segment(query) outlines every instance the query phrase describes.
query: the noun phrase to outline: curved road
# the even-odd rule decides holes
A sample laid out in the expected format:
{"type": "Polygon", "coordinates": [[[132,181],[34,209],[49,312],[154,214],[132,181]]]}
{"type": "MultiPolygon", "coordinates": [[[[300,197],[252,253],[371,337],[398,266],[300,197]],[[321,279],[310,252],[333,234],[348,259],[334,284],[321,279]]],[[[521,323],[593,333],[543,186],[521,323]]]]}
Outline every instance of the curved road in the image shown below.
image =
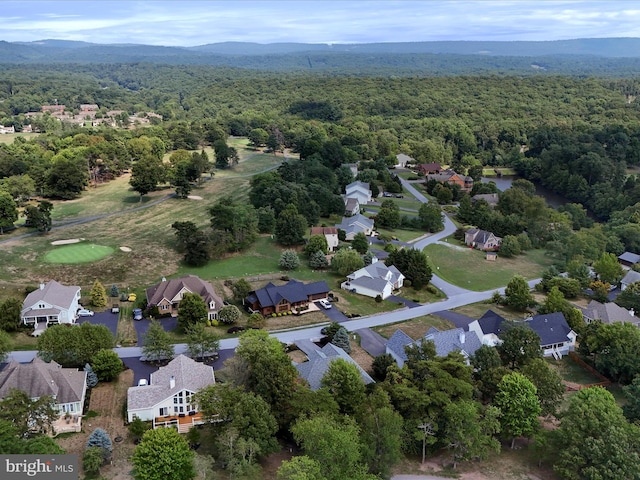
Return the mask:
{"type": "MultiPolygon", "coordinates": [[[[469,290],[450,284],[433,274],[432,283],[445,293],[449,298],[439,302],[421,305],[417,307],[385,312],[342,322],[348,330],[353,331],[360,329],[374,327],[403,321],[444,310],[448,310],[470,304],[484,301],[490,299],[496,291],[504,294],[505,287],[478,292],[469,290]]],[[[295,329],[270,334],[284,343],[293,343],[297,340],[319,338],[323,335],[320,332],[322,326],[312,326],[307,328],[295,329]]],[[[455,225],[445,214],[444,219],[444,230],[421,240],[416,243],[414,248],[422,249],[427,245],[434,243],[455,232],[455,225]]],[[[37,351],[18,351],[9,353],[8,361],[28,362],[36,355],[37,351]]],[[[140,347],[121,347],[114,349],[121,358],[141,357],[142,353],[140,347]]],[[[220,349],[235,349],[238,344],[238,338],[220,340],[220,349]]],[[[403,179],[402,184],[419,200],[424,203],[429,200],[403,179]]],[[[186,344],[175,344],[175,354],[185,353],[186,349],[186,344]]],[[[530,289],[541,280],[535,279],[528,282],[530,289]]]]}

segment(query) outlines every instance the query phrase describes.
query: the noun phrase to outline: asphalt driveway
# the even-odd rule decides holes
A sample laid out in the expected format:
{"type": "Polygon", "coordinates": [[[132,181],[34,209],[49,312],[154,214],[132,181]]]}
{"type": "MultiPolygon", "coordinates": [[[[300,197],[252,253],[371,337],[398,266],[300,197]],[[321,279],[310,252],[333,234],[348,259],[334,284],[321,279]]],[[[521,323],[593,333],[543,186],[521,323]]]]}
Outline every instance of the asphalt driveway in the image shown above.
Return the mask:
{"type": "MultiPolygon", "coordinates": [[[[138,345],[142,345],[142,340],[144,335],[148,329],[151,322],[148,318],[144,318],[143,320],[139,321],[133,321],[138,341],[138,345]]],[[[177,326],[178,317],[168,317],[166,318],[159,318],[158,321],[165,331],[173,331],[177,326]]]]}
{"type": "Polygon", "coordinates": [[[323,308],[319,303],[315,302],[319,309],[323,313],[328,317],[330,321],[340,323],[342,323],[350,319],[344,315],[344,313],[337,308],[338,304],[337,302],[332,302],[332,308],[328,309],[323,308]]]}
{"type": "Polygon", "coordinates": [[[104,312],[96,312],[94,316],[88,317],[79,317],[77,324],[88,323],[98,325],[104,325],[108,327],[114,337],[117,338],[117,331],[118,321],[119,315],[112,313],[109,310],[104,312]]]}
{"type": "Polygon", "coordinates": [[[474,321],[475,319],[459,313],[448,311],[438,311],[433,313],[433,314],[450,321],[457,327],[467,330],[470,323],[474,321]]]}
{"type": "Polygon", "coordinates": [[[390,301],[396,303],[403,303],[406,307],[411,308],[413,308],[421,306],[421,304],[405,298],[400,296],[392,295],[385,300],[390,301]]]}
{"type": "Polygon", "coordinates": [[[384,354],[386,350],[386,339],[377,333],[372,330],[368,328],[362,328],[354,331],[360,336],[361,341],[360,346],[372,356],[375,357],[379,355],[384,354]]]}

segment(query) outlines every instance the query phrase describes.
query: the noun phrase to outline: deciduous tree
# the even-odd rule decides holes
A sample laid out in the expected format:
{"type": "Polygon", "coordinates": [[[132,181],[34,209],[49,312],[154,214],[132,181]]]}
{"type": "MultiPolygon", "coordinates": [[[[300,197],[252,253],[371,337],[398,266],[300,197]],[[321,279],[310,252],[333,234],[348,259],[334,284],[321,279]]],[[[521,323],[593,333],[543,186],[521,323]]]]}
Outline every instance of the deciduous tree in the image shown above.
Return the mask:
{"type": "Polygon", "coordinates": [[[507,329],[502,336],[502,342],[497,348],[503,363],[513,369],[517,369],[522,367],[533,360],[542,357],[542,351],[540,347],[540,337],[532,329],[522,325],[515,325],[507,329]]]}
{"type": "Polygon", "coordinates": [[[120,373],[123,371],[124,367],[123,362],[115,351],[108,349],[103,349],[94,354],[91,364],[93,370],[100,381],[108,382],[117,379],[120,373]]]}
{"type": "Polygon", "coordinates": [[[17,330],[21,322],[21,315],[22,303],[18,300],[14,298],[9,298],[0,304],[0,329],[8,332],[12,332],[17,330]]]}
{"type": "Polygon", "coordinates": [[[298,245],[304,243],[304,238],[307,227],[307,221],[304,215],[299,214],[295,205],[291,204],[284,208],[277,217],[275,227],[275,235],[278,243],[285,246],[294,245],[298,245]]]}
{"type": "Polygon", "coordinates": [[[342,413],[351,415],[358,411],[365,399],[365,385],[358,369],[354,364],[338,357],[330,363],[329,368],[321,380],[322,387],[327,389],[332,395],[338,404],[342,413]]]}
{"type": "Polygon", "coordinates": [[[9,193],[3,190],[0,190],[0,234],[3,234],[5,229],[12,227],[18,218],[18,211],[15,202],[9,193]]]}
{"type": "Polygon", "coordinates": [[[542,411],[536,393],[536,389],[532,382],[523,375],[517,372],[513,372],[504,376],[498,386],[498,392],[494,400],[494,405],[500,409],[501,413],[500,418],[501,430],[505,436],[511,438],[511,449],[515,444],[515,438],[521,436],[532,437],[538,427],[538,417],[542,411]]]}
{"type": "Polygon", "coordinates": [[[411,283],[412,287],[418,290],[426,286],[431,281],[432,275],[432,271],[429,265],[427,257],[425,253],[419,250],[411,248],[404,248],[390,253],[389,256],[385,262],[387,266],[394,265],[411,283]]]}
{"type": "Polygon", "coordinates": [[[331,261],[331,269],[340,275],[345,276],[363,267],[364,263],[360,255],[355,250],[344,248],[342,248],[334,255],[331,261]]]}
{"type": "Polygon", "coordinates": [[[508,283],[505,289],[504,303],[516,309],[523,311],[535,305],[535,300],[531,294],[530,289],[524,277],[515,274],[508,283]]]}
{"type": "Polygon", "coordinates": [[[150,430],[145,433],[140,444],[136,448],[132,457],[132,462],[134,467],[133,476],[136,480],[190,480],[195,477],[194,462],[195,453],[190,448],[186,441],[174,428],[161,428],[160,429],[150,430]]]}
{"type": "Polygon", "coordinates": [[[214,331],[207,329],[204,323],[196,323],[187,328],[187,351],[190,357],[197,359],[203,359],[216,354],[219,349],[220,337],[214,331]]]}
{"type": "Polygon", "coordinates": [[[310,257],[310,256],[320,250],[325,255],[328,251],[328,244],[325,235],[311,235],[307,243],[304,248],[304,252],[310,257]]]}
{"type": "Polygon", "coordinates": [[[157,362],[173,358],[175,351],[168,332],[167,333],[157,319],[151,321],[146,333],[143,335],[142,352],[147,361],[157,362]]]}
{"type": "Polygon", "coordinates": [[[115,340],[110,330],[104,325],[96,325],[86,322],[78,326],[64,325],[54,325],[46,329],[38,338],[37,342],[38,356],[47,361],[53,360],[65,367],[79,367],[92,362],[94,355],[103,349],[110,349],[114,347],[115,340]]]}
{"type": "Polygon", "coordinates": [[[200,323],[204,324],[208,318],[208,308],[203,298],[199,294],[186,292],[180,301],[178,309],[178,325],[185,331],[190,327],[200,323]]]}
{"type": "Polygon", "coordinates": [[[364,254],[368,251],[369,247],[369,242],[366,236],[363,232],[358,232],[354,237],[351,243],[351,247],[355,250],[360,254],[364,254]]]}

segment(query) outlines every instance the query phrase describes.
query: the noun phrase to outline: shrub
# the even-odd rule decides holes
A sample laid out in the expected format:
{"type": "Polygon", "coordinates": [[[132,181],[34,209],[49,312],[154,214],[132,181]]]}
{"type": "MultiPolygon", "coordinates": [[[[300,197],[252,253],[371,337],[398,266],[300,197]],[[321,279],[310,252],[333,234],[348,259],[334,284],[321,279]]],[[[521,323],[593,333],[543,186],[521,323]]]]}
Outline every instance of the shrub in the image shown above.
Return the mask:
{"type": "Polygon", "coordinates": [[[383,300],[381,296],[382,295],[377,295],[375,298],[375,302],[377,303],[381,303],[383,300]]]}
{"type": "Polygon", "coordinates": [[[234,304],[225,306],[219,311],[218,316],[219,321],[225,324],[232,324],[238,321],[241,317],[241,313],[239,309],[234,304]]]}
{"type": "Polygon", "coordinates": [[[90,447],[85,450],[83,454],[82,463],[84,471],[87,476],[94,476],[98,474],[100,469],[104,462],[103,452],[100,447],[90,447]]]}
{"type": "Polygon", "coordinates": [[[141,439],[145,432],[151,428],[151,425],[147,422],[145,422],[139,418],[135,418],[129,425],[128,428],[129,432],[135,441],[136,440],[141,439]]]}
{"type": "Polygon", "coordinates": [[[413,285],[412,284],[411,280],[407,279],[406,278],[403,282],[403,286],[409,288],[413,285]]]}

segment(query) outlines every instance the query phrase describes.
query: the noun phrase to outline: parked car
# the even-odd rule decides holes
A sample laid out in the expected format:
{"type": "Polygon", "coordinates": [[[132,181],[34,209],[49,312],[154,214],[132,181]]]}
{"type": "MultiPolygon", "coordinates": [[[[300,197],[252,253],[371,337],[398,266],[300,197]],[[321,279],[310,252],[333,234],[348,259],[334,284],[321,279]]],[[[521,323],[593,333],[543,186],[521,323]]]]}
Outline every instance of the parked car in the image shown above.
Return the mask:
{"type": "Polygon", "coordinates": [[[143,320],[143,316],[142,309],[138,308],[134,308],[132,314],[133,312],[133,320],[138,321],[139,321],[143,320]]]}
{"type": "Polygon", "coordinates": [[[112,304],[111,313],[119,313],[119,304],[112,304]]]}
{"type": "Polygon", "coordinates": [[[403,194],[395,194],[395,198],[404,198],[403,194]]]}
{"type": "Polygon", "coordinates": [[[230,327],[227,331],[227,333],[231,334],[241,332],[246,330],[246,328],[242,326],[232,326],[234,327],[230,327]]]}
{"type": "Polygon", "coordinates": [[[90,316],[94,316],[94,312],[90,310],[86,309],[79,309],[77,313],[78,316],[83,317],[90,316]]]}
{"type": "Polygon", "coordinates": [[[326,299],[322,299],[318,302],[324,309],[328,309],[332,308],[332,306],[330,302],[326,299]]]}
{"type": "Polygon", "coordinates": [[[139,379],[138,384],[138,386],[147,386],[148,384],[147,380],[145,379],[139,379]]]}

